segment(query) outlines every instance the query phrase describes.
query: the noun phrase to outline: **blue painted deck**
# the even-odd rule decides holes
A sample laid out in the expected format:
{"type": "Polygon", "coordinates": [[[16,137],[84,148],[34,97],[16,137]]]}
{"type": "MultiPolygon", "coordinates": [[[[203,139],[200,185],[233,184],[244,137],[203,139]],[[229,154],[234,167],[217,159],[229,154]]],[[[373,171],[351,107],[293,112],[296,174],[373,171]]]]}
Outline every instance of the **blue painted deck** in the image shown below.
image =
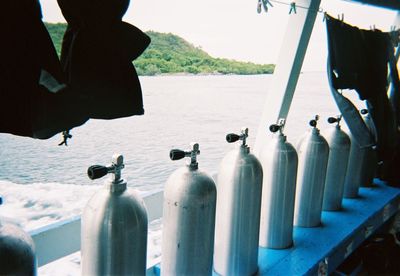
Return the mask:
{"type": "Polygon", "coordinates": [[[389,187],[376,180],[374,186],[370,188],[360,188],[359,197],[355,199],[344,199],[343,204],[343,210],[336,212],[323,212],[322,217],[322,223],[321,227],[311,228],[305,228],[295,227],[294,234],[294,247],[284,250],[276,250],[260,248],[259,255],[259,275],[303,275],[307,274],[316,275],[321,261],[327,264],[327,272],[331,274],[342,261],[347,257],[369,236],[373,233],[385,222],[399,210],[400,198],[400,189],[389,187]]]}
{"type": "MultiPolygon", "coordinates": [[[[294,247],[287,249],[279,250],[260,248],[259,253],[259,270],[258,275],[318,275],[318,271],[323,275],[333,272],[361,243],[394,215],[400,208],[400,189],[390,187],[377,180],[374,180],[374,186],[370,188],[360,188],[359,197],[354,199],[344,199],[343,204],[343,210],[335,212],[323,212],[322,217],[322,226],[313,228],[305,228],[295,227],[294,232],[294,247]]],[[[154,267],[154,274],[159,275],[160,271],[159,265],[154,267]]]]}

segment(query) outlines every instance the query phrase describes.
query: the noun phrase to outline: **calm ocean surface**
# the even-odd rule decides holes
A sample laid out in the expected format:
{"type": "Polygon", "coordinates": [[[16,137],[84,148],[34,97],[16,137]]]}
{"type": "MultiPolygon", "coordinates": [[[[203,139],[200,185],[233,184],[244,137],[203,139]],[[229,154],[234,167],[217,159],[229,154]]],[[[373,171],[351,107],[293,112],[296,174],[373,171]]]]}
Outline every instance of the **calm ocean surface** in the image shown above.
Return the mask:
{"type": "MultiPolygon", "coordinates": [[[[123,174],[129,185],[137,188],[142,191],[151,191],[160,190],[173,170],[183,165],[185,161],[169,161],[169,150],[173,148],[188,149],[190,142],[195,141],[199,143],[201,152],[199,159],[200,168],[214,175],[217,171],[220,160],[232,146],[225,142],[225,135],[229,132],[238,132],[242,126],[248,127],[250,136],[249,145],[253,145],[267,93],[275,93],[268,90],[273,77],[269,75],[231,76],[166,76],[141,78],[145,108],[145,115],[115,120],[91,120],[84,125],[72,130],[73,137],[68,147],[56,145],[62,140],[60,135],[48,140],[37,140],[4,134],[0,134],[0,179],[19,184],[44,183],[77,184],[81,185],[102,184],[104,180],[90,181],[86,175],[87,167],[94,164],[109,164],[114,153],[124,154],[126,164],[123,174]]],[[[337,114],[337,110],[329,91],[325,73],[320,71],[301,74],[285,130],[289,141],[295,144],[299,136],[308,128],[307,123],[316,113],[322,116],[321,129],[327,128],[326,117],[337,114]]]]}

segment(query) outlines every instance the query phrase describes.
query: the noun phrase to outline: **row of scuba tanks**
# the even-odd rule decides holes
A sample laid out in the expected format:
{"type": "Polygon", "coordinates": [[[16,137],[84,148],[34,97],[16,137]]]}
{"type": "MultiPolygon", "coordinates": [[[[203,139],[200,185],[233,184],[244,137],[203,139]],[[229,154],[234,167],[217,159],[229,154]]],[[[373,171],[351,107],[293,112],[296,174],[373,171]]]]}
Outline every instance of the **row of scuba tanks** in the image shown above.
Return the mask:
{"type": "MultiPolygon", "coordinates": [[[[373,148],[360,148],[340,127],[341,116],[328,118],[328,122],[337,125],[322,136],[317,126],[318,116],[309,122],[311,129],[300,139],[296,150],[287,140],[283,132],[285,121],[281,119],[269,128],[275,137],[260,152],[257,157],[251,153],[247,145],[248,129],[243,128],[240,134],[228,134],[225,139],[230,143],[241,141],[240,145],[225,156],[220,165],[216,185],[212,178],[198,168],[197,156],[200,152],[198,143],[192,143],[189,151],[174,149],[169,153],[172,160],[191,158],[187,165],[175,171],[168,179],[164,192],[161,275],[211,275],[213,270],[220,275],[254,275],[258,269],[258,246],[276,249],[287,248],[293,246],[293,227],[318,227],[321,223],[321,211],[340,211],[343,197],[350,198],[357,197],[359,187],[370,184],[374,175],[375,153],[373,148]]],[[[105,188],[96,193],[89,201],[82,216],[81,241],[82,275],[146,275],[147,234],[147,212],[143,201],[135,190],[127,188],[127,184],[121,177],[121,171],[124,167],[122,155],[114,155],[111,166],[93,165],[88,170],[89,178],[96,179],[110,173],[112,178],[106,182],[105,188]]]]}

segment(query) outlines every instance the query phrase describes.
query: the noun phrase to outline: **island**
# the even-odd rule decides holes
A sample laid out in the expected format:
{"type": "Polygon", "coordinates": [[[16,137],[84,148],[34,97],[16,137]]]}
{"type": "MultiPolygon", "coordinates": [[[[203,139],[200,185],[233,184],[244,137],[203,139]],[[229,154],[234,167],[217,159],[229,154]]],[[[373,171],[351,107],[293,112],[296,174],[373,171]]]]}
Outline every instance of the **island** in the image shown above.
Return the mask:
{"type": "MultiPolygon", "coordinates": [[[[262,74],[272,74],[276,65],[270,64],[257,64],[249,62],[245,62],[222,58],[215,58],[211,56],[199,47],[197,47],[180,37],[171,33],[161,33],[153,31],[147,31],[146,34],[151,37],[151,42],[149,46],[142,55],[133,62],[137,71],[139,76],[152,76],[164,74],[237,74],[241,75],[262,74]]],[[[64,23],[45,23],[58,54],[60,55],[62,39],[67,25],[64,23]]]]}

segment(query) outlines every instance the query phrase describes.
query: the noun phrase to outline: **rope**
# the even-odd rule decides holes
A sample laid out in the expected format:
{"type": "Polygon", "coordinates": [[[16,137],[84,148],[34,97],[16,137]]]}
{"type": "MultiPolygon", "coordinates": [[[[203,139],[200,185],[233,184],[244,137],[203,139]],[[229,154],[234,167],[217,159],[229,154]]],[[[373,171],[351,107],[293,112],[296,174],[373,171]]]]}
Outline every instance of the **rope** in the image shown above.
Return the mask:
{"type": "Polygon", "coordinates": [[[272,7],[273,7],[272,3],[275,3],[288,6],[290,7],[289,14],[293,14],[292,13],[296,14],[297,12],[296,8],[304,9],[313,11],[319,13],[324,13],[324,11],[322,8],[316,9],[318,10],[312,9],[311,9],[308,7],[300,5],[297,5],[296,2],[286,2],[278,0],[258,0],[257,12],[260,13],[261,13],[261,7],[262,5],[266,13],[267,11],[268,13],[268,4],[272,7]]]}

